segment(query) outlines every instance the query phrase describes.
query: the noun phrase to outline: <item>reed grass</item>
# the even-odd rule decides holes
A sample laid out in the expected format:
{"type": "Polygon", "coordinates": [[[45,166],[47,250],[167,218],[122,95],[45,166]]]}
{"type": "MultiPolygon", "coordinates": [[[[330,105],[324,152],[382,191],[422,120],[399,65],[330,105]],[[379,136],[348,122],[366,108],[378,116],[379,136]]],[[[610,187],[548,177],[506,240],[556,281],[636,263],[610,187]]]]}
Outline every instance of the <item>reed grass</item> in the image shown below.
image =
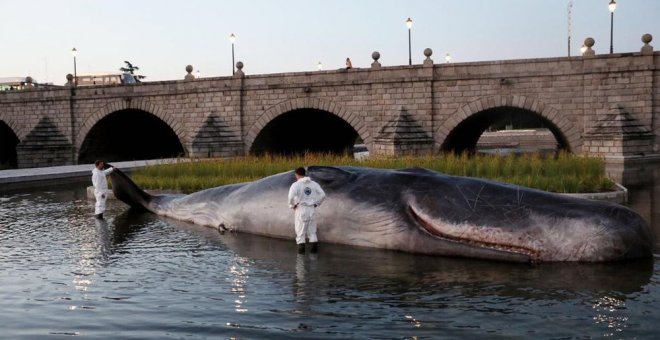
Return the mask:
{"type": "Polygon", "coordinates": [[[451,175],[483,178],[560,193],[599,192],[612,190],[615,184],[605,176],[605,162],[601,159],[562,153],[554,157],[545,158],[537,154],[517,156],[483,155],[474,156],[447,154],[438,155],[393,157],[379,156],[358,160],[349,155],[342,156],[329,154],[309,154],[288,157],[271,155],[261,156],[250,156],[221,159],[203,159],[183,160],[168,164],[152,166],[136,171],[132,177],[139,186],[149,189],[172,190],[191,192],[222,185],[252,181],[271,175],[291,170],[296,167],[313,165],[358,166],[393,169],[412,167],[422,167],[451,175]]]}

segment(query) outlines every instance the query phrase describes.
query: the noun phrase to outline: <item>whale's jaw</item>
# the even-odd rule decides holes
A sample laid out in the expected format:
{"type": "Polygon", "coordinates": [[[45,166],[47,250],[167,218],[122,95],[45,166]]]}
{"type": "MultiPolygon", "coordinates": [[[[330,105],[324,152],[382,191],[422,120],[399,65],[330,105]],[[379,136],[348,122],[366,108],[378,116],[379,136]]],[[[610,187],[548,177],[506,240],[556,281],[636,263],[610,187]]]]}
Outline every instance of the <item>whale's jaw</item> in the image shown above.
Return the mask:
{"type": "Polygon", "coordinates": [[[632,247],[623,234],[605,226],[608,222],[597,218],[587,219],[574,219],[553,217],[531,214],[527,225],[506,228],[502,227],[474,225],[466,222],[462,223],[453,223],[432,217],[413,205],[409,209],[412,219],[432,236],[444,240],[459,242],[468,246],[523,256],[528,258],[530,262],[593,262],[619,260],[627,258],[632,247]]]}
{"type": "Polygon", "coordinates": [[[522,262],[536,262],[540,260],[540,253],[535,249],[518,245],[510,244],[503,242],[499,243],[492,240],[479,239],[478,237],[469,237],[453,232],[443,230],[444,228],[433,222],[426,216],[412,206],[409,206],[409,212],[415,222],[431,235],[442,240],[457,242],[466,246],[488,250],[496,252],[500,252],[506,257],[518,258],[522,262]]]}

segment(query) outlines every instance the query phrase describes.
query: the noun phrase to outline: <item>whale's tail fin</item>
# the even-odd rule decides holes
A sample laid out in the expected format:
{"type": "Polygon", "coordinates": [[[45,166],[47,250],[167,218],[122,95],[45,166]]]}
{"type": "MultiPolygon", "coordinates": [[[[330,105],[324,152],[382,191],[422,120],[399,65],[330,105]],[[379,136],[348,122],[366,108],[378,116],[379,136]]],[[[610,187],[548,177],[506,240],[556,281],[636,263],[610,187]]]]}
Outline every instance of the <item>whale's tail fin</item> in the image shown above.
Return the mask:
{"type": "Polygon", "coordinates": [[[149,204],[154,197],[140,189],[125,173],[118,169],[116,167],[113,172],[109,175],[112,181],[112,189],[115,197],[133,208],[149,210],[149,204]]]}

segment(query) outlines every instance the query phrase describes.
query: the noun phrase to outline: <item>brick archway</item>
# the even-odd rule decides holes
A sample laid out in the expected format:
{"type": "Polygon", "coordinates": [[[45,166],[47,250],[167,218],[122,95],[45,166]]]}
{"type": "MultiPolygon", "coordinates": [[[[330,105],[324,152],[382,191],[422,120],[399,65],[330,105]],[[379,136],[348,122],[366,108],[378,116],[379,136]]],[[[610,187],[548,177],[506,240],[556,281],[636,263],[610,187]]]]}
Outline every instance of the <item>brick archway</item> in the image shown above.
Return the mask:
{"type": "Polygon", "coordinates": [[[266,110],[257,120],[248,131],[245,140],[245,152],[248,153],[250,151],[255,140],[264,127],[274,119],[281,115],[294,110],[305,109],[314,109],[324,111],[332,114],[340,118],[349,124],[369,147],[372,143],[372,138],[365,123],[362,118],[351,112],[341,105],[333,102],[317,99],[306,98],[304,99],[296,99],[283,102],[275,105],[266,110]]]}
{"type": "Polygon", "coordinates": [[[108,104],[96,111],[86,117],[76,137],[76,149],[79,151],[85,139],[93,127],[103,118],[115,112],[128,109],[140,110],[151,114],[157,117],[164,122],[173,130],[187,154],[185,133],[183,125],[180,123],[171,115],[157,105],[147,100],[117,100],[108,104]]]}
{"type": "Polygon", "coordinates": [[[25,130],[21,128],[19,124],[17,123],[12,119],[8,117],[4,117],[0,114],[0,121],[4,122],[13,132],[19,140],[20,141],[24,140],[27,134],[25,130]]]}
{"type": "Polygon", "coordinates": [[[539,115],[554,125],[562,135],[568,145],[570,151],[578,151],[582,144],[579,130],[574,123],[568,120],[553,107],[542,102],[536,99],[518,95],[513,95],[509,96],[498,96],[484,97],[463,106],[456,111],[434,132],[435,150],[439,150],[452,131],[468,118],[474,115],[490,109],[494,109],[504,107],[510,107],[525,110],[539,115]]]}

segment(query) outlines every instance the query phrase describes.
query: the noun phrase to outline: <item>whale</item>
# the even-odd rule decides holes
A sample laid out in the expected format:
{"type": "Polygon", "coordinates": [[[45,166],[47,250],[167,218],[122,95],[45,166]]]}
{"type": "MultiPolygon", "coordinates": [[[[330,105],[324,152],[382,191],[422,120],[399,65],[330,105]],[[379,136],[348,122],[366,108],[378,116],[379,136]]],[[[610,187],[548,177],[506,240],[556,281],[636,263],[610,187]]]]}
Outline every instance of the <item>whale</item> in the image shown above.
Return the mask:
{"type": "MultiPolygon", "coordinates": [[[[319,242],[433,255],[528,263],[549,262],[603,262],[652,257],[653,245],[650,228],[642,217],[627,207],[613,203],[579,198],[483,179],[453,176],[422,168],[386,169],[346,166],[308,166],[306,175],[320,184],[328,197],[316,212],[319,242]]],[[[141,189],[122,171],[116,170],[109,175],[115,196],[131,207],[166,217],[216,229],[221,232],[228,231],[295,240],[294,215],[287,202],[288,188],[296,181],[293,170],[250,182],[220,186],[188,194],[150,194],[141,189]]]]}

